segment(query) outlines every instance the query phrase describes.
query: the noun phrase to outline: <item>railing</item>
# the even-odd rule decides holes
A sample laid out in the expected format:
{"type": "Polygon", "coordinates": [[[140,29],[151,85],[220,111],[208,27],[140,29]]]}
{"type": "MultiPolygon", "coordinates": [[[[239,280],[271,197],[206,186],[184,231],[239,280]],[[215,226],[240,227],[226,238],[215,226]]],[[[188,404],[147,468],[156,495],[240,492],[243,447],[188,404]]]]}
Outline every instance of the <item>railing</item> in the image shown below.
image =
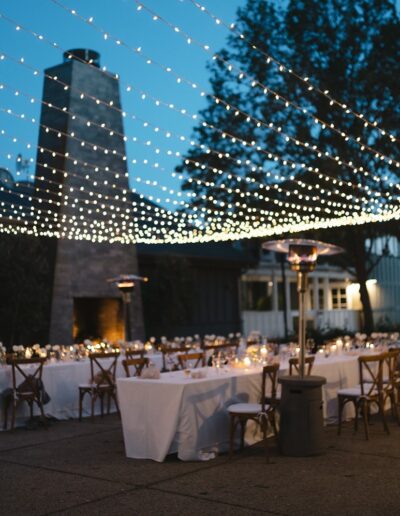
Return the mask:
{"type": "MultiPolygon", "coordinates": [[[[242,322],[243,334],[246,335],[253,331],[257,331],[266,336],[275,337],[284,337],[284,318],[283,311],[242,311],[242,322]]],[[[312,322],[314,327],[320,329],[339,328],[350,332],[354,332],[360,330],[360,312],[357,310],[329,310],[307,311],[307,320],[312,322]]],[[[292,311],[287,314],[288,324],[288,331],[291,332],[295,331],[293,319],[298,317],[298,311],[292,311]]]]}

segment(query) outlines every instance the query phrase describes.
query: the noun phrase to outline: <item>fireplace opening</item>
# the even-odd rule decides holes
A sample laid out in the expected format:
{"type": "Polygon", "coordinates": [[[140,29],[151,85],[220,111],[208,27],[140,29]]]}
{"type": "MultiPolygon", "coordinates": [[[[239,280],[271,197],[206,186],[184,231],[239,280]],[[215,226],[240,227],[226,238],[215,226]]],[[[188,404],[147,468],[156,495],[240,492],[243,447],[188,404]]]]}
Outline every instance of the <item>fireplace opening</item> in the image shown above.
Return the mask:
{"type": "Polygon", "coordinates": [[[83,297],[81,298],[74,298],[74,317],[73,336],[74,342],[79,343],[86,339],[106,339],[111,342],[119,340],[124,338],[124,325],[122,299],[118,298],[99,298],[83,297]]]}

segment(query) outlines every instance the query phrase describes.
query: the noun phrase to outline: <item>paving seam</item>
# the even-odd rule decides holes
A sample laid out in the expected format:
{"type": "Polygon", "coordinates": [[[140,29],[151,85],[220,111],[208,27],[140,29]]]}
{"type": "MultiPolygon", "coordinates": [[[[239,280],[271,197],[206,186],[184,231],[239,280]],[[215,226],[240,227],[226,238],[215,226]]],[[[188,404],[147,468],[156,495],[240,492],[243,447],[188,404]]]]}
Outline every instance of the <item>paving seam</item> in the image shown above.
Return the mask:
{"type": "Polygon", "coordinates": [[[64,508],[54,511],[42,514],[41,516],[49,516],[76,509],[85,506],[89,506],[94,503],[134,492],[149,490],[157,491],[166,494],[175,495],[203,501],[226,506],[238,508],[260,513],[269,514],[276,516],[290,516],[286,513],[279,513],[266,510],[256,509],[241,505],[198,496],[190,495],[173,491],[164,490],[156,488],[144,486],[140,486],[140,487],[127,490],[122,493],[115,493],[98,498],[94,500],[84,502],[64,508]]]}
{"type": "Polygon", "coordinates": [[[184,476],[222,466],[226,463],[210,464],[210,466],[196,469],[189,472],[185,472],[166,478],[144,484],[134,484],[111,480],[108,478],[90,475],[77,472],[44,466],[45,465],[32,464],[11,460],[0,456],[0,462],[16,465],[18,465],[34,469],[41,469],[47,471],[70,475],[73,476],[77,476],[93,480],[104,481],[111,483],[115,483],[119,485],[124,485],[135,488],[150,488],[164,482],[172,481],[184,476]]]}
{"type": "Polygon", "coordinates": [[[4,462],[2,463],[17,465],[33,469],[40,469],[51,472],[55,472],[72,476],[76,476],[81,477],[92,480],[102,481],[123,486],[127,486],[131,488],[135,488],[140,487],[136,484],[125,483],[121,481],[116,481],[105,478],[99,477],[95,477],[81,473],[77,472],[73,472],[66,470],[62,470],[55,468],[48,467],[40,465],[29,464],[21,462],[13,461],[4,458],[0,458],[0,462],[4,462]]]}
{"type": "Polygon", "coordinates": [[[360,451],[353,451],[344,449],[336,448],[338,449],[330,450],[330,451],[338,453],[345,453],[349,454],[350,453],[356,455],[363,455],[367,456],[378,457],[386,459],[390,458],[396,460],[400,460],[400,456],[395,456],[370,452],[360,451]]]}
{"type": "Polygon", "coordinates": [[[136,489],[138,488],[131,488],[119,493],[113,493],[93,500],[82,502],[81,503],[59,509],[58,510],[45,513],[42,513],[41,516],[50,516],[54,514],[58,514],[62,512],[73,510],[83,506],[93,504],[91,503],[96,503],[100,501],[106,500],[113,497],[117,496],[121,496],[123,494],[131,493],[138,490],[136,489]]]}
{"type": "Polygon", "coordinates": [[[155,487],[150,487],[146,489],[162,492],[175,495],[178,495],[198,500],[207,501],[218,504],[225,505],[242,509],[250,510],[256,512],[274,515],[277,516],[290,516],[286,513],[278,512],[253,508],[239,504],[227,502],[219,500],[212,499],[204,496],[204,497],[173,491],[168,490],[155,487]]]}
{"type": "MultiPolygon", "coordinates": [[[[65,440],[79,438],[87,436],[94,436],[116,430],[111,428],[107,430],[100,430],[96,432],[90,433],[86,433],[69,436],[58,438],[60,439],[55,439],[33,443],[6,449],[0,449],[0,454],[21,449],[32,447],[40,446],[46,444],[55,443],[60,442],[65,440]]],[[[120,427],[117,428],[120,429],[120,427]]],[[[0,434],[1,436],[1,431],[0,434]]]]}

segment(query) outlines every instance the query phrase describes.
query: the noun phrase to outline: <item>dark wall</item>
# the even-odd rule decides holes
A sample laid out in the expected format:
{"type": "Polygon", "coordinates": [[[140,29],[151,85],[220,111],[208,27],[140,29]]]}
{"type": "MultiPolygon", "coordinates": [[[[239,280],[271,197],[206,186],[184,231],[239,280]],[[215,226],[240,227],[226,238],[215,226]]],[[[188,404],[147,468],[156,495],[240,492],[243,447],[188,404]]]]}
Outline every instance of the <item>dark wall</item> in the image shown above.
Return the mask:
{"type": "Polygon", "coordinates": [[[160,337],[164,335],[168,337],[212,334],[223,335],[241,330],[239,284],[244,262],[214,257],[166,254],[158,254],[150,248],[143,252],[139,245],[138,256],[140,274],[149,276],[149,282],[142,286],[142,294],[146,336],[160,337]]]}

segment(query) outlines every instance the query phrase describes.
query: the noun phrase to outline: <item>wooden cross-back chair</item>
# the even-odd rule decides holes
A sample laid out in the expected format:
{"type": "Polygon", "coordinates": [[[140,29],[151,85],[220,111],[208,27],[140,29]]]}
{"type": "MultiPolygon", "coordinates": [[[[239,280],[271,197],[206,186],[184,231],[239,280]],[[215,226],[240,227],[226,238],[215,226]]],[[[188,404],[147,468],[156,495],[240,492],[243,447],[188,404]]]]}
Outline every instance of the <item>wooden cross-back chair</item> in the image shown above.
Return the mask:
{"type": "Polygon", "coordinates": [[[28,359],[22,358],[8,357],[7,362],[12,366],[12,393],[9,399],[5,399],[4,410],[4,429],[7,429],[7,421],[9,405],[11,404],[12,408],[11,419],[11,429],[15,427],[16,412],[18,405],[22,402],[27,402],[30,409],[30,417],[33,418],[33,405],[35,402],[41,413],[43,420],[46,420],[44,412],[42,396],[43,390],[42,376],[43,370],[43,366],[46,360],[45,358],[32,358],[28,359]],[[37,366],[34,368],[23,368],[24,365],[28,365],[37,366]],[[22,382],[18,384],[17,377],[19,375],[22,382]]]}
{"type": "Polygon", "coordinates": [[[149,359],[146,357],[138,357],[136,358],[127,358],[122,361],[123,366],[127,377],[136,376],[141,376],[142,371],[144,367],[148,367],[149,363],[149,359]],[[131,374],[131,370],[134,370],[134,375],[131,374]]]}
{"type": "Polygon", "coordinates": [[[234,438],[237,425],[240,424],[241,428],[240,440],[241,450],[244,446],[244,438],[246,425],[249,420],[253,420],[259,425],[262,432],[265,447],[266,459],[269,460],[267,437],[268,425],[270,423],[273,429],[275,437],[277,436],[276,419],[275,421],[276,411],[276,405],[275,400],[277,385],[277,376],[279,368],[279,364],[271,364],[263,367],[261,382],[260,403],[237,403],[228,407],[228,411],[230,416],[230,456],[232,456],[234,451],[234,438]],[[269,393],[267,390],[267,383],[269,388],[269,393]]]}
{"type": "Polygon", "coordinates": [[[399,405],[400,379],[398,367],[400,355],[400,349],[389,349],[389,351],[384,354],[384,365],[382,385],[383,387],[384,397],[383,404],[385,405],[387,399],[390,399],[392,415],[397,421],[400,426],[400,417],[398,403],[399,405]]]}
{"type": "Polygon", "coordinates": [[[223,343],[214,345],[210,344],[203,344],[202,349],[205,351],[209,351],[211,350],[216,352],[226,350],[228,349],[236,351],[240,343],[236,342],[227,342],[223,343]]]}
{"type": "Polygon", "coordinates": [[[371,403],[375,403],[378,407],[379,413],[383,424],[384,430],[389,434],[389,429],[386,420],[384,410],[384,398],[385,400],[383,385],[383,366],[386,358],[385,354],[379,354],[381,355],[363,356],[358,357],[359,371],[359,385],[352,388],[346,388],[338,390],[338,407],[339,411],[338,418],[338,433],[340,436],[342,423],[342,414],[344,406],[349,402],[353,404],[355,409],[354,427],[354,431],[358,431],[358,415],[360,411],[363,418],[365,436],[369,440],[369,415],[371,403]]]}
{"type": "Polygon", "coordinates": [[[186,353],[178,354],[178,359],[179,365],[181,369],[186,369],[188,366],[188,362],[190,362],[190,368],[205,367],[205,352],[196,352],[194,353],[186,353]]]}
{"type": "Polygon", "coordinates": [[[162,372],[168,371],[167,365],[166,360],[167,362],[167,356],[170,355],[180,353],[187,353],[189,350],[189,348],[185,346],[173,347],[165,345],[162,345],[160,349],[162,354],[162,372]]]}
{"type": "MultiPolygon", "coordinates": [[[[289,375],[291,376],[295,374],[299,374],[300,373],[299,366],[299,358],[297,357],[291,357],[293,358],[289,358],[289,375]]],[[[314,363],[315,359],[315,355],[305,356],[305,374],[306,376],[310,376],[314,363]]]]}
{"type": "Polygon", "coordinates": [[[90,384],[79,385],[79,420],[81,421],[82,416],[83,400],[86,394],[89,394],[91,401],[91,416],[93,421],[95,402],[100,398],[101,408],[101,415],[103,418],[104,412],[104,398],[107,397],[107,413],[110,413],[111,398],[113,400],[119,413],[119,408],[116,393],[116,385],[115,381],[117,361],[120,353],[89,353],[91,377],[90,384]],[[110,362],[106,365],[109,360],[110,362]]]}

